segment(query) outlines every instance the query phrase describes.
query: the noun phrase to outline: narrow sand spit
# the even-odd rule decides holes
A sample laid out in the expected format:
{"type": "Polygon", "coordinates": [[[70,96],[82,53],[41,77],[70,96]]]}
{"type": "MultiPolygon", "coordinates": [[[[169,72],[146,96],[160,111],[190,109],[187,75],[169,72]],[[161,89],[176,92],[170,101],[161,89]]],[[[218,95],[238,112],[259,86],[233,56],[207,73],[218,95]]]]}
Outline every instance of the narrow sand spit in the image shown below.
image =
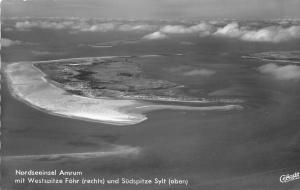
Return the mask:
{"type": "MultiPolygon", "coordinates": [[[[62,116],[88,120],[117,125],[131,125],[139,123],[147,119],[147,117],[141,113],[148,111],[162,109],[177,109],[205,111],[214,110],[223,110],[242,109],[243,107],[239,105],[224,105],[220,106],[198,107],[174,105],[155,105],[135,100],[120,100],[107,98],[99,99],[77,96],[67,93],[62,89],[52,84],[45,79],[45,74],[35,67],[34,67],[33,62],[18,62],[7,65],[6,70],[10,90],[14,96],[34,107],[48,112],[48,113],[62,116]]],[[[91,58],[82,58],[82,60],[93,59],[91,58]]],[[[42,63],[48,61],[42,61],[34,63],[42,63]]],[[[81,60],[80,58],[76,58],[76,60],[81,60]]]]}
{"type": "Polygon", "coordinates": [[[11,156],[5,156],[2,158],[6,161],[22,160],[26,161],[33,160],[42,160],[49,161],[54,160],[56,161],[68,159],[75,159],[79,160],[84,159],[90,159],[95,158],[110,157],[117,156],[115,157],[122,156],[130,156],[137,155],[141,152],[139,147],[135,147],[115,145],[114,147],[109,150],[90,152],[70,153],[52,154],[32,155],[11,156]]]}

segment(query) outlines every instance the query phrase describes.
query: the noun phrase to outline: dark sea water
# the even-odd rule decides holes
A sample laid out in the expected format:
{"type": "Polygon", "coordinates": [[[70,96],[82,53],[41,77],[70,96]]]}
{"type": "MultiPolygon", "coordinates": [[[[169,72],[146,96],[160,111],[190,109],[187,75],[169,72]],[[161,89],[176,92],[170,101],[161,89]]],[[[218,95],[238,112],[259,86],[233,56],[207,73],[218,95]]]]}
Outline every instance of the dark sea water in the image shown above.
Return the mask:
{"type": "Polygon", "coordinates": [[[166,110],[154,111],[147,114],[148,120],[133,126],[116,126],[73,119],[50,115],[33,108],[16,99],[9,93],[6,80],[2,80],[2,146],[1,155],[8,158],[2,160],[2,173],[4,189],[36,190],[69,189],[180,189],[210,190],[223,189],[237,190],[268,189],[272,190],[291,189],[295,190],[300,188],[299,180],[282,185],[278,178],[284,174],[290,174],[300,171],[300,82],[276,80],[270,76],[259,73],[257,68],[265,63],[251,59],[243,59],[242,56],[257,52],[282,50],[286,51],[299,50],[299,43],[283,43],[279,45],[239,42],[232,40],[209,39],[197,41],[195,45],[179,46],[178,41],[194,39],[179,39],[175,41],[153,42],[125,45],[103,49],[76,46],[74,40],[88,42],[104,36],[78,36],[69,37],[65,34],[42,33],[38,39],[31,33],[24,32],[13,37],[21,39],[25,38],[41,45],[30,47],[37,50],[59,51],[65,54],[36,56],[23,47],[10,47],[2,51],[2,60],[6,65],[10,62],[110,55],[131,55],[166,54],[166,56],[142,58],[134,58],[132,60],[140,63],[145,75],[150,78],[162,79],[184,85],[183,91],[188,95],[200,98],[223,99],[241,99],[244,110],[219,112],[215,111],[204,112],[200,111],[166,110]],[[115,178],[119,177],[153,179],[157,177],[185,179],[189,180],[188,186],[180,185],[175,186],[139,185],[51,185],[14,184],[15,169],[50,170],[57,169],[80,170],[86,178],[115,178]],[[136,155],[111,156],[82,159],[9,159],[11,156],[72,153],[105,151],[112,145],[121,145],[139,148],[140,152],[136,155]],[[184,72],[203,69],[214,71],[210,76],[185,76],[184,72]],[[54,35],[51,41],[38,41],[44,39],[42,35],[54,35]],[[63,38],[65,43],[59,43],[63,38]]]}

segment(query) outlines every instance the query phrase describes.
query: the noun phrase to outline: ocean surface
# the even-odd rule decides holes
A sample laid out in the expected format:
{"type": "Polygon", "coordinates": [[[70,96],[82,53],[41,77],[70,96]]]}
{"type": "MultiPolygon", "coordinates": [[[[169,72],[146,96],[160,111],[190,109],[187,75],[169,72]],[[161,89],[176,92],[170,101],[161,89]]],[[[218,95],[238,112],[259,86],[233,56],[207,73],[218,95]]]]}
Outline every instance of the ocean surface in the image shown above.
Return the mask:
{"type": "Polygon", "coordinates": [[[107,41],[130,39],[135,37],[131,34],[108,33],[90,35],[78,33],[71,35],[67,32],[36,29],[29,31],[18,31],[2,32],[5,37],[22,41],[26,40],[27,44],[11,46],[1,50],[2,66],[18,61],[54,60],[64,58],[121,55],[131,56],[140,55],[160,55],[133,58],[131,60],[139,63],[146,77],[165,80],[184,85],[183,92],[188,95],[199,98],[243,100],[244,110],[214,111],[162,110],[147,113],[148,120],[132,126],[118,126],[51,115],[36,109],[12,96],[8,89],[6,79],[2,77],[2,117],[2,148],[1,153],[3,157],[1,167],[4,189],[28,190],[73,189],[184,189],[206,190],[227,189],[233,190],[262,189],[278,190],[285,189],[295,190],[300,188],[300,180],[282,184],[279,180],[279,176],[300,171],[300,84],[299,80],[281,80],[273,76],[260,72],[259,68],[267,63],[260,60],[242,58],[255,53],[273,51],[295,51],[300,49],[299,41],[291,41],[278,44],[247,42],[230,39],[209,38],[199,39],[193,36],[165,40],[123,44],[105,48],[97,48],[89,46],[81,46],[77,44],[107,41]],[[143,179],[166,178],[188,179],[188,186],[182,185],[169,186],[165,185],[81,185],[18,184],[14,183],[16,169],[29,170],[51,170],[58,169],[82,171],[85,178],[125,178],[143,179]],[[35,53],[47,51],[51,53],[35,53]]]}

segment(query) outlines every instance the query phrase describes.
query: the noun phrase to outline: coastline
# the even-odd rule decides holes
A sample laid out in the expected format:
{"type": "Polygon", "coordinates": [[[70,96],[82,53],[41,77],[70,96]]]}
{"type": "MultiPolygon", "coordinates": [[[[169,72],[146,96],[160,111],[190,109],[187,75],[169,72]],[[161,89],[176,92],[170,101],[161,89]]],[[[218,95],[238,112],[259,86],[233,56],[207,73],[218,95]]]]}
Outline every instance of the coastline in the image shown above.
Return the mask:
{"type": "MultiPolygon", "coordinates": [[[[48,91],[53,90],[58,92],[56,96],[68,96],[69,99],[66,99],[76,104],[80,105],[79,101],[76,103],[76,99],[77,100],[87,100],[82,103],[97,103],[101,106],[106,105],[105,109],[98,113],[99,116],[107,115],[107,118],[101,117],[98,119],[94,117],[97,116],[97,112],[95,112],[95,116],[86,116],[74,113],[63,112],[61,113],[50,108],[46,106],[42,106],[38,104],[38,99],[35,103],[27,97],[30,95],[26,95],[23,91],[23,94],[17,86],[28,86],[28,88],[35,88],[31,86],[34,85],[35,86],[42,85],[38,83],[46,83],[47,80],[42,80],[44,74],[33,66],[33,63],[23,62],[18,62],[7,65],[5,69],[5,75],[7,79],[9,91],[14,97],[30,106],[34,107],[34,108],[48,113],[52,115],[63,116],[63,117],[72,118],[89,121],[115,125],[133,125],[141,122],[147,119],[145,116],[140,114],[126,113],[126,108],[120,109],[123,107],[133,107],[140,104],[136,101],[132,100],[116,100],[104,98],[105,99],[93,99],[85,97],[62,94],[66,92],[51,84],[48,81],[47,84],[51,86],[44,90],[48,91]],[[40,73],[41,78],[37,84],[16,84],[15,78],[12,73],[15,72],[13,68],[21,64],[28,66],[30,65],[30,68],[40,73]],[[105,111],[111,112],[110,115],[106,112],[105,111]],[[117,115],[121,116],[118,118],[115,116],[117,115]]],[[[51,104],[51,99],[48,99],[48,103],[51,104]]],[[[26,72],[25,70],[21,72],[26,72]]],[[[73,107],[78,107],[77,105],[73,107]]]]}
{"type": "MultiPolygon", "coordinates": [[[[23,102],[37,109],[48,113],[54,115],[88,121],[114,125],[134,125],[144,121],[147,119],[145,112],[164,109],[183,110],[208,111],[214,110],[218,111],[239,110],[244,108],[240,105],[234,105],[230,104],[217,106],[196,106],[156,104],[142,101],[144,100],[115,99],[107,97],[93,99],[88,97],[78,96],[66,93],[64,90],[56,86],[45,78],[46,75],[39,69],[34,66],[35,63],[47,63],[57,61],[69,61],[74,59],[79,60],[84,60],[103,59],[100,57],[92,57],[88,58],[75,58],[45,61],[25,62],[17,62],[6,65],[4,73],[8,81],[9,90],[14,97],[23,102]]],[[[113,56],[105,56],[104,58],[110,58],[113,56]]],[[[239,102],[230,102],[233,103],[241,103],[239,102]]]]}

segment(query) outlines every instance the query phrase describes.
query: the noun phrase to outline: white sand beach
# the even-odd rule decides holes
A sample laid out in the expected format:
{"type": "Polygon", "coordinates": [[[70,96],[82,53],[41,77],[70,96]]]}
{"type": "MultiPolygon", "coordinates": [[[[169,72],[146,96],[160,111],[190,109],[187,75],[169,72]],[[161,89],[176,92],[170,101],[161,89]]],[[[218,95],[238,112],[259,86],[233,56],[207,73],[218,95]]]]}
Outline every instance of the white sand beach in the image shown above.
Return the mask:
{"type": "Polygon", "coordinates": [[[134,106],[138,104],[136,101],[126,100],[93,99],[79,96],[75,96],[68,94],[63,90],[51,84],[44,79],[44,75],[29,62],[21,62],[17,63],[14,63],[7,66],[6,73],[8,77],[11,89],[15,96],[35,107],[49,112],[53,114],[63,115],[63,116],[80,118],[93,120],[116,125],[129,125],[138,123],[146,119],[145,115],[129,113],[120,110],[121,108],[129,106],[134,106]]]}

